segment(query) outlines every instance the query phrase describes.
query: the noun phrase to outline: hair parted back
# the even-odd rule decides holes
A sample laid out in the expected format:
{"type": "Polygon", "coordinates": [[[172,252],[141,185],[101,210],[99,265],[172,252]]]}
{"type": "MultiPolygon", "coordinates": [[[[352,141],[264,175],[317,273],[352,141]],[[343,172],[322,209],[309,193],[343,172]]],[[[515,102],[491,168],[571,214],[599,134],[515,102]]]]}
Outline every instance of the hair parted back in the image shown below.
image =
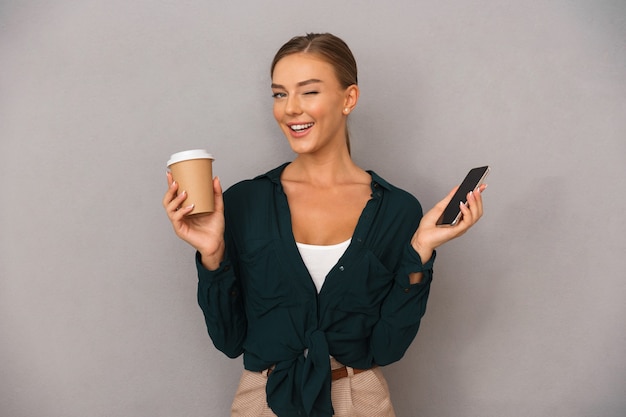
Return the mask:
{"type": "MultiPolygon", "coordinates": [[[[294,37],[282,46],[275,55],[271,65],[270,75],[273,76],[274,70],[277,63],[283,58],[290,55],[298,53],[307,53],[314,54],[321,58],[333,66],[335,73],[340,84],[344,88],[358,84],[357,69],[356,61],[351,51],[346,43],[338,37],[329,33],[309,33],[303,36],[298,36],[294,37]]],[[[346,126],[346,139],[349,152],[350,148],[349,134],[346,126]]]]}
{"type": "Polygon", "coordinates": [[[351,51],[346,43],[341,39],[336,36],[329,33],[310,33],[303,36],[296,36],[286,43],[279,49],[274,58],[271,65],[271,76],[273,74],[276,64],[283,58],[289,55],[297,53],[306,53],[317,54],[334,67],[336,74],[341,85],[345,88],[358,83],[357,74],[357,66],[356,61],[351,51]]]}

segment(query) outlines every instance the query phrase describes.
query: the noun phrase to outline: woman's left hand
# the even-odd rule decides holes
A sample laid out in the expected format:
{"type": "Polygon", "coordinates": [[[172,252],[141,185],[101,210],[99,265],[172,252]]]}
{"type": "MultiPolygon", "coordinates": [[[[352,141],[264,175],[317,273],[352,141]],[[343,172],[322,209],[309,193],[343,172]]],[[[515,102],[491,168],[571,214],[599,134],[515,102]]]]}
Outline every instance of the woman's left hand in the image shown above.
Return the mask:
{"type": "Polygon", "coordinates": [[[485,189],[487,185],[481,185],[476,191],[468,193],[467,198],[467,205],[461,205],[462,218],[455,226],[447,227],[436,226],[436,223],[456,191],[458,187],[454,188],[448,195],[423,216],[421,220],[418,228],[412,238],[411,243],[413,247],[420,256],[424,263],[430,259],[434,250],[445,243],[462,235],[482,217],[483,211],[482,193],[485,189]]]}

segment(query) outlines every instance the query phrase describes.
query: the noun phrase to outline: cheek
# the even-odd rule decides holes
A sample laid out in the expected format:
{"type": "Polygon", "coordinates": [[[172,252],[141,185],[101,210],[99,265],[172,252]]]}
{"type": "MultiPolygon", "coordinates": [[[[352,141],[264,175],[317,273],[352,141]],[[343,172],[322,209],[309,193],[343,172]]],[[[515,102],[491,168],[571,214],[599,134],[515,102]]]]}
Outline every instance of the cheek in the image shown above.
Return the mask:
{"type": "Polygon", "coordinates": [[[278,121],[280,121],[282,117],[283,113],[281,110],[281,108],[278,104],[274,104],[273,107],[273,112],[274,118],[278,121]]]}
{"type": "Polygon", "coordinates": [[[311,101],[301,106],[303,112],[307,114],[308,116],[313,118],[316,122],[320,122],[324,120],[328,116],[330,107],[328,102],[316,101],[311,101]]]}

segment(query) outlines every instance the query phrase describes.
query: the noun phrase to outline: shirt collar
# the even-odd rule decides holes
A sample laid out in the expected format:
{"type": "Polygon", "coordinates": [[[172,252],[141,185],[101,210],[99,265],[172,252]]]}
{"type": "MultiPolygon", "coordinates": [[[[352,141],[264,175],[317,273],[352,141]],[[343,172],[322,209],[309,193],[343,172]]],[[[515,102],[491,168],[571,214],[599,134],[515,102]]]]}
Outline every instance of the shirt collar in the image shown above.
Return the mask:
{"type": "MultiPolygon", "coordinates": [[[[280,181],[280,177],[285,167],[291,162],[287,162],[265,173],[260,175],[255,178],[256,179],[266,178],[277,185],[282,189],[282,185],[280,181]]],[[[373,171],[367,169],[367,172],[371,175],[372,179],[372,184],[371,182],[372,190],[380,186],[389,191],[392,187],[389,183],[373,171]]]]}

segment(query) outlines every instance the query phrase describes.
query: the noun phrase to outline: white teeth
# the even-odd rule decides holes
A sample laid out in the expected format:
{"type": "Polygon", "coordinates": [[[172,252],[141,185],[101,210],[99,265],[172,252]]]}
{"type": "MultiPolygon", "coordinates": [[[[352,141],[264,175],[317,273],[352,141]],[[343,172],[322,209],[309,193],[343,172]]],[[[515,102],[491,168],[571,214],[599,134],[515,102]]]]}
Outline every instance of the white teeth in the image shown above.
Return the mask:
{"type": "Polygon", "coordinates": [[[313,123],[307,123],[309,124],[303,124],[289,126],[291,127],[289,128],[295,131],[301,131],[309,128],[313,126],[313,123]]]}

